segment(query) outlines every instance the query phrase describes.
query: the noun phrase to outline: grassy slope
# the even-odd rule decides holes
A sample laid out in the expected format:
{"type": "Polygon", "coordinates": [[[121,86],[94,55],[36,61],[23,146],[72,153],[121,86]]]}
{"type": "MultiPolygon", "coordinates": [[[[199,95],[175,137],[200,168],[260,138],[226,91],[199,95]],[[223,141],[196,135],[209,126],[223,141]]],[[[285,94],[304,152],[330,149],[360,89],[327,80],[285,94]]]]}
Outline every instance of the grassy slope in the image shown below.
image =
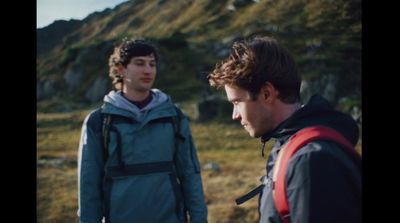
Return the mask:
{"type": "MultiPolygon", "coordinates": [[[[258,183],[259,176],[263,174],[264,161],[259,152],[259,142],[248,137],[246,132],[239,125],[227,125],[216,123],[201,124],[193,122],[191,126],[201,165],[211,161],[219,164],[221,171],[215,172],[208,170],[202,171],[203,183],[209,210],[209,222],[256,222],[257,216],[256,199],[239,208],[235,207],[234,199],[247,191],[258,183]]],[[[38,114],[37,118],[38,126],[38,139],[37,143],[38,161],[38,173],[37,210],[38,222],[76,222],[77,199],[76,158],[79,141],[81,123],[89,110],[85,110],[68,113],[38,114]],[[44,161],[50,158],[65,159],[68,165],[55,166],[44,161]]],[[[194,115],[193,111],[187,112],[194,115]]],[[[191,106],[183,106],[189,108],[191,106]]]]}
{"type": "MultiPolygon", "coordinates": [[[[258,185],[260,176],[264,174],[265,160],[260,154],[260,142],[250,138],[240,125],[215,123],[203,124],[192,122],[191,127],[195,143],[198,149],[199,158],[202,165],[211,162],[219,163],[220,171],[216,172],[208,170],[202,170],[203,183],[209,212],[209,223],[257,222],[258,215],[257,210],[257,199],[253,199],[242,206],[235,206],[234,199],[258,185]]],[[[37,114],[37,121],[38,126],[37,149],[38,158],[37,181],[37,222],[55,222],[64,223],[77,222],[76,212],[77,208],[77,179],[76,158],[79,141],[81,124],[89,109],[67,113],[37,114]],[[63,159],[63,165],[51,163],[52,158],[63,159]]],[[[189,116],[194,116],[194,106],[186,104],[182,107],[189,116]]],[[[271,147],[270,142],[266,147],[268,152],[271,147]]],[[[357,149],[361,151],[360,144],[357,149]]]]}

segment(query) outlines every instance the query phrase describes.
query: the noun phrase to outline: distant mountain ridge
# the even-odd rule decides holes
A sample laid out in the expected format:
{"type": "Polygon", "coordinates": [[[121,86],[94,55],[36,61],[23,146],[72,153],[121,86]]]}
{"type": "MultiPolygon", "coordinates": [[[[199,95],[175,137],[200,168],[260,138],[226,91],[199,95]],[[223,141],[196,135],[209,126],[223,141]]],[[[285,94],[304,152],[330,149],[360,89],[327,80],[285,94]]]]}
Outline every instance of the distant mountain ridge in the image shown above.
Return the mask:
{"type": "Polygon", "coordinates": [[[108,57],[116,43],[126,36],[143,36],[155,42],[161,53],[161,58],[157,81],[155,86],[166,91],[178,102],[189,100],[199,100],[214,92],[208,88],[205,76],[214,66],[216,62],[228,55],[230,47],[234,41],[257,34],[274,36],[292,52],[305,79],[302,90],[306,96],[316,92],[323,94],[336,104],[346,110],[361,106],[361,1],[350,0],[325,1],[229,0],[216,1],[206,0],[199,1],[191,0],[138,0],[124,2],[113,8],[91,14],[83,20],[57,21],[46,27],[37,29],[37,89],[38,109],[44,109],[61,104],[67,105],[71,107],[98,103],[112,87],[108,75],[108,57]]]}

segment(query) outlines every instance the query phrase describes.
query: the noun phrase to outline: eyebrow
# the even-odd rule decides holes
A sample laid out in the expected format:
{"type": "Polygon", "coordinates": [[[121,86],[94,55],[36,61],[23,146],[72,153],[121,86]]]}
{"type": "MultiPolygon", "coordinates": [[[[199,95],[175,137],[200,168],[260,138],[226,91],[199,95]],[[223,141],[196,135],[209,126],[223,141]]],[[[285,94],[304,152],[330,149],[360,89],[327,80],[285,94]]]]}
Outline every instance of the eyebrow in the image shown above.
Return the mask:
{"type": "Polygon", "coordinates": [[[151,59],[137,58],[133,58],[133,61],[136,62],[145,62],[146,61],[153,62],[157,61],[153,58],[151,59]]]}
{"type": "Polygon", "coordinates": [[[233,98],[229,99],[228,97],[228,100],[229,102],[240,101],[240,98],[235,97],[237,98],[233,98]]]}

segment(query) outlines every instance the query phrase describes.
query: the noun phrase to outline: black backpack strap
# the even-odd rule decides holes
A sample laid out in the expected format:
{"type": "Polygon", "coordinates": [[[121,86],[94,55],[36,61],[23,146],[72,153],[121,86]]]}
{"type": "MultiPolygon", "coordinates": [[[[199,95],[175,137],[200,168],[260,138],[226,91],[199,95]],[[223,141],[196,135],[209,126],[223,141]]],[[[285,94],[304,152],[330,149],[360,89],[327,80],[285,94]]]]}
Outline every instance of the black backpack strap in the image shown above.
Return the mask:
{"type": "Polygon", "coordinates": [[[177,116],[173,116],[172,119],[172,123],[174,130],[175,134],[176,135],[174,136],[184,142],[185,138],[181,133],[180,129],[181,119],[185,117],[185,116],[180,109],[175,106],[174,107],[174,108],[177,114],[177,116]]]}
{"type": "Polygon", "coordinates": [[[108,150],[109,134],[109,130],[111,123],[111,115],[109,114],[102,113],[102,108],[98,108],[92,112],[88,120],[87,125],[91,127],[95,133],[101,136],[101,140],[100,143],[103,150],[104,157],[104,161],[106,161],[108,157],[108,150]]]}
{"type": "Polygon", "coordinates": [[[126,165],[124,169],[121,169],[120,166],[109,166],[106,173],[107,177],[112,177],[110,178],[127,176],[144,175],[154,173],[159,173],[166,172],[171,173],[173,170],[173,162],[171,161],[162,161],[160,162],[154,162],[146,163],[134,164],[126,165]]]}
{"type": "MultiPolygon", "coordinates": [[[[185,138],[181,132],[181,121],[185,116],[180,109],[175,106],[174,105],[175,112],[176,110],[177,115],[173,116],[165,117],[152,120],[150,123],[161,123],[170,122],[173,128],[175,138],[176,138],[183,142],[184,140],[185,142],[185,138]]],[[[176,141],[175,145],[176,144],[175,146],[177,146],[176,141]]]]}
{"type": "MultiPolygon", "coordinates": [[[[175,141],[174,162],[176,159],[178,147],[179,142],[177,141],[179,140],[183,143],[185,141],[185,137],[182,135],[181,130],[181,120],[186,117],[185,116],[181,110],[174,105],[174,108],[177,114],[177,116],[173,116],[172,120],[173,122],[173,126],[175,134],[175,139],[179,139],[175,140],[175,141]]],[[[181,198],[183,202],[183,212],[184,210],[183,222],[186,223],[188,222],[188,211],[187,206],[183,197],[181,197],[181,198]]],[[[178,175],[177,177],[179,180],[179,188],[181,193],[183,194],[183,187],[181,179],[180,180],[178,175]]],[[[176,208],[177,215],[179,216],[180,206],[178,201],[176,208]]],[[[177,192],[174,193],[176,193],[181,194],[177,192]]]]}
{"type": "MultiPolygon", "coordinates": [[[[104,163],[106,163],[108,156],[109,129],[111,124],[111,116],[102,112],[102,108],[99,108],[92,112],[88,120],[87,125],[91,127],[95,133],[101,137],[100,142],[103,152],[104,158],[104,163]]],[[[104,214],[107,222],[109,222],[109,205],[110,199],[109,195],[111,190],[112,184],[110,183],[110,179],[104,176],[103,183],[104,181],[103,188],[103,197],[104,201],[103,205],[104,214]]]]}
{"type": "MultiPolygon", "coordinates": [[[[102,142],[104,154],[104,159],[106,163],[109,155],[108,150],[109,141],[110,135],[110,130],[117,132],[117,152],[118,160],[120,165],[115,167],[111,167],[107,168],[105,180],[111,180],[112,177],[119,176],[129,175],[146,174],[156,172],[168,172],[172,171],[172,166],[175,166],[174,162],[176,159],[177,150],[179,141],[184,142],[185,138],[181,132],[181,121],[185,116],[181,110],[175,106],[174,107],[177,115],[169,117],[161,118],[151,121],[151,123],[170,122],[173,128],[174,134],[175,144],[175,148],[173,157],[173,161],[169,163],[152,163],[141,166],[132,165],[128,166],[125,166],[122,160],[121,142],[120,135],[116,129],[112,125],[113,118],[111,114],[100,113],[102,122],[102,127],[101,131],[103,139],[102,142]]],[[[176,211],[178,215],[180,208],[180,203],[178,201],[177,203],[176,211]]],[[[180,197],[180,193],[175,190],[176,196],[180,197]]],[[[184,220],[186,223],[187,219],[186,214],[185,213],[184,220]]],[[[111,189],[107,187],[106,191],[109,193],[111,189]]],[[[170,174],[171,179],[178,176],[174,176],[170,174]]],[[[108,187],[112,187],[110,183],[107,183],[108,187]]],[[[106,214],[110,210],[106,207],[106,214]]],[[[184,205],[184,209],[186,213],[186,205],[184,205]]],[[[181,183],[180,187],[182,187],[181,183]]],[[[180,188],[182,192],[182,188],[180,188]]]]}
{"type": "Polygon", "coordinates": [[[262,184],[260,185],[251,191],[244,195],[240,197],[235,200],[236,204],[239,205],[247,201],[257,195],[260,194],[264,187],[264,184],[262,184]]]}
{"type": "Polygon", "coordinates": [[[109,155],[108,152],[109,136],[110,128],[112,120],[112,116],[111,114],[107,114],[101,113],[102,117],[102,137],[103,139],[102,144],[104,155],[104,160],[106,163],[106,159],[107,161],[109,155]]]}
{"type": "Polygon", "coordinates": [[[109,114],[102,114],[103,116],[102,134],[103,140],[102,142],[103,146],[104,158],[104,162],[105,164],[109,156],[109,152],[108,150],[110,135],[110,131],[114,131],[116,134],[116,141],[117,145],[116,147],[117,153],[117,157],[120,168],[124,169],[125,167],[125,163],[123,162],[122,155],[122,141],[121,136],[118,131],[112,124],[113,120],[119,116],[112,117],[115,115],[109,114]]]}
{"type": "MultiPolygon", "coordinates": [[[[125,166],[122,159],[121,142],[120,136],[117,130],[112,126],[113,116],[114,115],[102,113],[99,110],[101,116],[102,124],[102,144],[104,155],[104,161],[106,162],[108,158],[109,154],[108,149],[110,134],[110,129],[117,132],[117,156],[121,167],[125,166]]],[[[173,128],[175,137],[181,141],[184,141],[185,139],[180,130],[181,119],[185,117],[181,110],[174,106],[174,108],[177,114],[176,116],[169,117],[157,119],[151,122],[170,122],[173,128]]],[[[175,139],[175,144],[174,159],[175,159],[178,143],[175,139]]]]}

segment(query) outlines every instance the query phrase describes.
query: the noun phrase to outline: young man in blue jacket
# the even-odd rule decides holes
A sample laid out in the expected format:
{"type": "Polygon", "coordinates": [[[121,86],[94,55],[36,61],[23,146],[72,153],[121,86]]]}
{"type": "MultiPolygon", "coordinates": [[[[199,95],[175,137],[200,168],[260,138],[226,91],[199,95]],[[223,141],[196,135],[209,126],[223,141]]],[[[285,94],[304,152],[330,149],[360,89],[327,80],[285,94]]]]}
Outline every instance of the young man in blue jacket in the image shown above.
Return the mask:
{"type": "Polygon", "coordinates": [[[106,95],[102,107],[89,114],[84,121],[79,149],[78,172],[79,209],[78,213],[81,223],[99,223],[103,221],[115,223],[180,223],[184,222],[201,223],[207,222],[207,209],[204,199],[199,163],[188,122],[180,110],[174,106],[169,96],[157,89],[152,89],[153,84],[156,77],[158,57],[155,47],[147,41],[142,39],[124,40],[120,46],[116,47],[109,60],[110,75],[117,90],[106,95]]]}
{"type": "Polygon", "coordinates": [[[289,160],[285,175],[286,179],[284,183],[288,205],[288,215],[282,216],[278,210],[274,197],[276,194],[274,168],[281,164],[276,160],[284,146],[291,138],[298,131],[311,126],[324,126],[339,132],[349,143],[350,147],[356,145],[359,136],[358,127],[353,119],[349,116],[334,110],[330,104],[322,97],[314,95],[305,106],[300,104],[300,89],[301,79],[297,71],[294,61],[290,55],[275,39],[268,37],[256,37],[251,40],[236,42],[233,46],[229,57],[217,66],[209,75],[210,84],[218,88],[224,88],[228,99],[233,105],[232,119],[239,121],[251,137],[260,138],[265,147],[265,141],[272,139],[276,142],[270,153],[266,167],[267,174],[262,179],[259,201],[260,223],[275,223],[280,222],[303,223],[352,223],[361,222],[361,171],[360,160],[356,158],[341,145],[333,141],[323,140],[314,140],[301,147],[289,160]]]}

